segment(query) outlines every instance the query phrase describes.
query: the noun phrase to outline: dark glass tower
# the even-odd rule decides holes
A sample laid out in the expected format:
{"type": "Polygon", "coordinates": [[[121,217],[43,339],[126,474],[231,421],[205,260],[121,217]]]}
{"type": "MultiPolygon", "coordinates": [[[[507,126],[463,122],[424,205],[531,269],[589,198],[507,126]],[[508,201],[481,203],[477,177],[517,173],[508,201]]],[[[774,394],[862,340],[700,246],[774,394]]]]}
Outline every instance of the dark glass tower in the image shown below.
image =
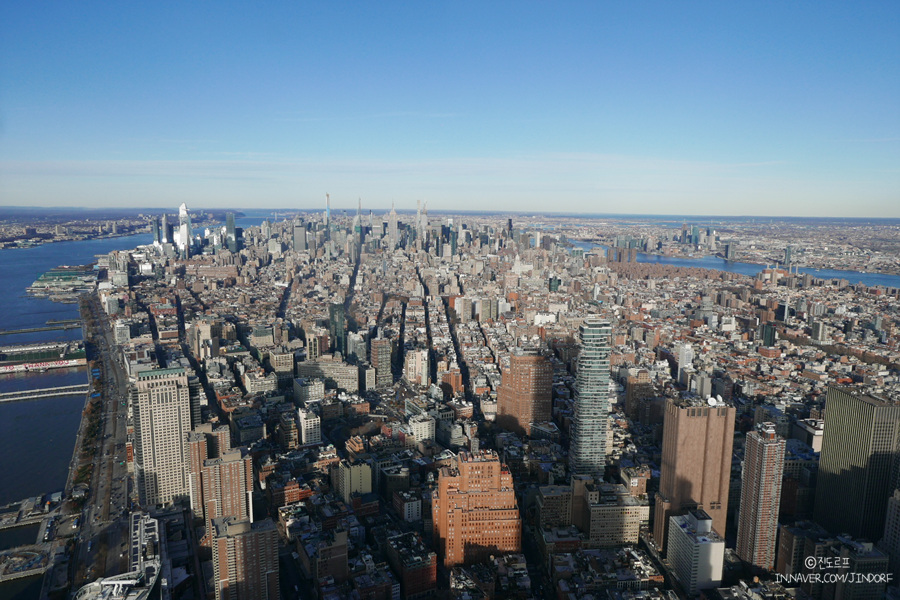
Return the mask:
{"type": "Polygon", "coordinates": [[[342,356],[346,356],[346,323],[344,305],[340,303],[335,303],[330,306],[329,311],[329,329],[331,340],[332,350],[336,352],[340,352],[342,356]]]}
{"type": "Polygon", "coordinates": [[[897,485],[898,452],[900,443],[900,401],[860,393],[848,388],[828,387],[826,399],[826,415],[815,500],[815,521],[834,534],[847,533],[855,537],[877,542],[883,535],[888,500],[897,485]]]}

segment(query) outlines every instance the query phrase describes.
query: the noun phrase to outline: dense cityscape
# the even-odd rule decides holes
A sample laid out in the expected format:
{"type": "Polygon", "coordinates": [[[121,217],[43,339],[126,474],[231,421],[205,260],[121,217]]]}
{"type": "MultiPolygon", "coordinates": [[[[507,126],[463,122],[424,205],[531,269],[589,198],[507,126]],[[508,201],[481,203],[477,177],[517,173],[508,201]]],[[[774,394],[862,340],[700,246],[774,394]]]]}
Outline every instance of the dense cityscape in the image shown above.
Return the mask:
{"type": "Polygon", "coordinates": [[[0,13],[0,600],[900,600],[900,1],[800,2],[477,2],[82,2],[5,2],[0,13]]]}
{"type": "MultiPolygon", "coordinates": [[[[896,224],[874,220],[854,223],[778,220],[648,218],[429,212],[421,203],[415,211],[332,211],[329,198],[324,211],[279,211],[246,224],[242,213],[208,213],[202,224],[183,203],[176,214],[143,214],[84,225],[93,234],[140,233],[147,242],[98,255],[91,265],[57,265],[28,287],[29,295],[77,305],[79,317],[27,329],[32,336],[82,326],[85,339],[7,344],[0,351],[3,373],[27,379],[54,369],[87,373],[87,383],[0,393],[0,401],[28,403],[65,394],[84,405],[65,488],[8,505],[0,513],[2,530],[40,523],[35,541],[0,550],[0,582],[42,574],[39,598],[111,599],[454,599],[900,598],[900,364],[896,224]]],[[[35,228],[6,222],[7,239],[34,239],[35,228]]],[[[25,245],[53,242],[52,234],[25,245]]]]}

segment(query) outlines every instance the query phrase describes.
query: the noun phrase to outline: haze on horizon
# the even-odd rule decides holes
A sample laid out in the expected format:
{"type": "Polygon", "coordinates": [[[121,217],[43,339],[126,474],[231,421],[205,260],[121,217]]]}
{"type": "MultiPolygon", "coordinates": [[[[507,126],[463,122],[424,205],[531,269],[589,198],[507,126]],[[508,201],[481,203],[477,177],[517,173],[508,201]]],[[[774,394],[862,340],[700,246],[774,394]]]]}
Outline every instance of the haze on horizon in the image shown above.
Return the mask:
{"type": "Polygon", "coordinates": [[[14,4],[4,8],[0,25],[0,206],[173,207],[185,201],[190,208],[321,207],[329,191],[334,209],[354,209],[360,196],[364,206],[413,209],[420,198],[433,210],[490,210],[523,212],[868,217],[900,217],[900,37],[900,4],[895,2],[726,4],[496,3],[459,2],[442,4],[171,4],[14,4]]]}

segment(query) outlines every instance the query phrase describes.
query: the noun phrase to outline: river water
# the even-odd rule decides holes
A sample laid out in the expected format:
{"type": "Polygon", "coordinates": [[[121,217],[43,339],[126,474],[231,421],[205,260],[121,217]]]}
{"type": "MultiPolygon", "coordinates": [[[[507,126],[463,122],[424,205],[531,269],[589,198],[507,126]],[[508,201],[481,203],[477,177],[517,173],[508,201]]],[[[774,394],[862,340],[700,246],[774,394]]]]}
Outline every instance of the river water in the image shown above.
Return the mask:
{"type": "MultiPolygon", "coordinates": [[[[638,252],[637,257],[637,262],[669,265],[683,267],[705,268],[741,274],[753,277],[765,268],[763,265],[725,260],[714,256],[705,256],[697,258],[681,258],[642,253],[638,252]]],[[[895,275],[838,270],[801,268],[798,270],[802,274],[807,273],[814,277],[822,279],[845,279],[852,284],[862,283],[867,286],[879,286],[900,288],[900,275],[895,275]]],[[[607,247],[589,242],[573,241],[573,245],[586,251],[595,248],[600,248],[606,251],[607,247]]]]}
{"type": "MultiPolygon", "coordinates": [[[[16,500],[63,490],[85,399],[84,395],[71,396],[22,402],[0,403],[0,506],[16,500]]],[[[141,234],[133,236],[85,241],[52,243],[32,248],[0,250],[0,307],[0,330],[12,330],[44,326],[48,319],[78,319],[78,305],[55,303],[47,299],[29,297],[24,290],[42,273],[63,264],[70,265],[86,264],[94,261],[96,255],[119,249],[128,249],[151,241],[151,235],[141,234]]],[[[0,374],[0,392],[6,392],[84,383],[88,381],[86,369],[82,367],[49,371],[37,374],[0,374]]],[[[0,336],[0,346],[48,341],[81,339],[81,329],[73,329],[0,336]]]]}

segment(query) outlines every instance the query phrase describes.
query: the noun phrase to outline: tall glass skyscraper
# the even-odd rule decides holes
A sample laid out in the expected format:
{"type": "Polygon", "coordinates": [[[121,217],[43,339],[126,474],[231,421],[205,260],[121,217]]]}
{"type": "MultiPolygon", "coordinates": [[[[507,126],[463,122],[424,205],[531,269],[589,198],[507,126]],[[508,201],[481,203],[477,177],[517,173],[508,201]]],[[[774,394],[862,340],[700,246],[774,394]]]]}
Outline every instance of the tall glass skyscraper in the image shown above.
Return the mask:
{"type": "Polygon", "coordinates": [[[235,224],[235,218],[234,213],[229,212],[226,215],[225,245],[230,252],[237,252],[237,240],[235,224]]]}
{"type": "Polygon", "coordinates": [[[331,338],[332,351],[340,352],[342,356],[346,356],[346,322],[344,305],[341,303],[335,303],[329,306],[329,331],[331,338]]]}
{"type": "Polygon", "coordinates": [[[581,349],[578,360],[576,380],[576,392],[574,408],[574,419],[571,436],[569,461],[572,474],[602,477],[604,472],[607,440],[608,395],[610,371],[610,350],[611,326],[609,322],[596,317],[587,317],[579,330],[581,349]]]}

